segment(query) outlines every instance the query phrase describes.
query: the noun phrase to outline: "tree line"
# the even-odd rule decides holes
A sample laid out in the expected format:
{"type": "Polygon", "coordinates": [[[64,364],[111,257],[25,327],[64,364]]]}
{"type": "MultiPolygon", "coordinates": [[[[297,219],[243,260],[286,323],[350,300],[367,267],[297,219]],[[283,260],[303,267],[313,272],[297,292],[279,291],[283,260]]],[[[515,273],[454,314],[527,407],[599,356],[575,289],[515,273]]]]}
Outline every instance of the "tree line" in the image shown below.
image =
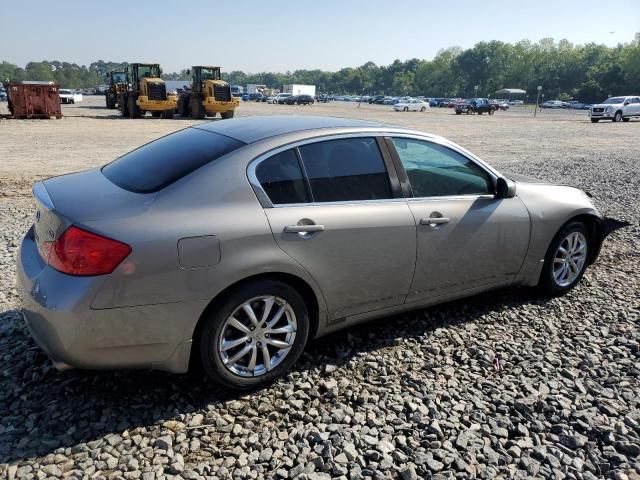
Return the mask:
{"type": "MultiPolygon", "coordinates": [[[[423,95],[433,97],[455,97],[488,96],[501,88],[517,88],[525,90],[531,102],[535,97],[538,85],[542,86],[546,98],[573,99],[588,102],[600,101],[610,95],[635,94],[640,93],[640,31],[631,42],[611,47],[594,43],[575,45],[566,40],[555,41],[549,38],[534,42],[525,40],[515,43],[496,41],[480,42],[468,49],[452,47],[439,51],[432,60],[412,59],[404,61],[396,60],[391,65],[379,66],[372,62],[353,68],[344,68],[334,72],[319,70],[299,70],[283,73],[266,72],[253,74],[240,71],[225,72],[222,77],[233,84],[244,85],[249,83],[262,84],[275,88],[291,83],[316,85],[317,91],[338,94],[362,94],[423,95]]],[[[94,87],[105,82],[104,77],[110,70],[125,67],[126,63],[100,61],[86,66],[56,61],[30,62],[24,68],[5,62],[0,63],[0,80],[37,80],[54,81],[68,88],[94,87]]],[[[186,69],[179,72],[163,73],[163,78],[170,80],[187,80],[186,69]]]]}

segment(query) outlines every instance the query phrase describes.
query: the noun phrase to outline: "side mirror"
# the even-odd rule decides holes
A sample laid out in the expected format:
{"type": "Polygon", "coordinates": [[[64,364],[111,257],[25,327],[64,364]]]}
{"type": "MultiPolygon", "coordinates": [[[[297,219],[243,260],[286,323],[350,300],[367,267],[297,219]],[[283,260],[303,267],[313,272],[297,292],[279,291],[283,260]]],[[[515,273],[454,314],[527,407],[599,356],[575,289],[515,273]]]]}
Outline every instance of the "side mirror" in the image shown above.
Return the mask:
{"type": "Polygon", "coordinates": [[[191,70],[189,69],[187,69],[186,72],[187,75],[191,75],[191,70]]]}
{"type": "Polygon", "coordinates": [[[625,101],[624,104],[624,106],[626,106],[630,104],[630,101],[625,101]]]}
{"type": "Polygon", "coordinates": [[[496,187],[496,193],[495,197],[500,199],[511,198],[515,197],[516,191],[516,184],[514,181],[507,179],[503,177],[498,177],[496,187]]]}

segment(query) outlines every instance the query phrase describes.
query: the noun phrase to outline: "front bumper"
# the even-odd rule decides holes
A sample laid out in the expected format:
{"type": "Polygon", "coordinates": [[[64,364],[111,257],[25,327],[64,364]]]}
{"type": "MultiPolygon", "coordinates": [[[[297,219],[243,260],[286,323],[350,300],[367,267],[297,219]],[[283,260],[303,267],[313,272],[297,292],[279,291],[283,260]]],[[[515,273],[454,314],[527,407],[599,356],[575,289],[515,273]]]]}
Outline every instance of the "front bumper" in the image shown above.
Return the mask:
{"type": "Polygon", "coordinates": [[[149,368],[181,373],[188,371],[193,326],[206,306],[206,302],[190,302],[107,309],[91,309],[91,301],[107,277],[79,277],[63,274],[45,264],[38,252],[33,237],[28,234],[23,241],[18,254],[17,271],[17,286],[22,299],[23,315],[29,330],[36,343],[49,355],[56,367],[62,370],[73,367],[88,369],[149,368]]]}
{"type": "Polygon", "coordinates": [[[588,114],[590,118],[605,119],[612,119],[614,115],[614,112],[608,112],[604,111],[602,112],[598,112],[588,111],[590,112],[588,114]]]}

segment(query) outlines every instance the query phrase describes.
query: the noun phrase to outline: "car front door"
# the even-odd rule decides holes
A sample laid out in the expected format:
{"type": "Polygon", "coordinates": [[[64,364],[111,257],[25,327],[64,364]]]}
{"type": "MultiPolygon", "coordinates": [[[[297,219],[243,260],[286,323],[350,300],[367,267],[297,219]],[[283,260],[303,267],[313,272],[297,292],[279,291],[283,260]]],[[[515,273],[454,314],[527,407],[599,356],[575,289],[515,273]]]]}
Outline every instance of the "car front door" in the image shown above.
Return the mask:
{"type": "Polygon", "coordinates": [[[387,139],[402,179],[410,184],[411,197],[408,202],[416,223],[417,231],[417,255],[415,275],[407,301],[418,301],[461,292],[481,287],[510,283],[519,272],[528,249],[530,224],[529,214],[519,197],[495,199],[492,174],[472,159],[444,145],[426,140],[406,137],[396,137],[387,139]]]}
{"type": "Polygon", "coordinates": [[[415,264],[416,229],[412,214],[402,194],[396,176],[390,177],[387,171],[395,172],[384,142],[373,137],[360,136],[313,141],[283,150],[270,157],[254,162],[255,178],[272,204],[265,209],[275,240],[279,246],[313,277],[322,291],[328,307],[330,320],[402,304],[408,294],[415,264]]]}

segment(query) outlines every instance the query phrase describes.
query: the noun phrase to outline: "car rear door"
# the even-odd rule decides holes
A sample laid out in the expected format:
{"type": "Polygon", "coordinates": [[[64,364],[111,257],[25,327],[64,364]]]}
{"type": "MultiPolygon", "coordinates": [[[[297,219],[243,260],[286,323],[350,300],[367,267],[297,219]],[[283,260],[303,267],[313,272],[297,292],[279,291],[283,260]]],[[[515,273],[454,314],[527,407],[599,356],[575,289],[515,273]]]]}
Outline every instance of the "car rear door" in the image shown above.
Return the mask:
{"type": "Polygon", "coordinates": [[[258,159],[251,164],[249,174],[253,184],[262,190],[260,194],[276,243],[314,278],[324,294],[331,320],[404,303],[409,290],[415,265],[416,229],[412,214],[401,192],[385,143],[371,136],[346,136],[306,142],[277,152],[270,157],[258,159]]]}
{"type": "Polygon", "coordinates": [[[388,139],[401,181],[409,183],[412,197],[408,202],[415,219],[417,230],[417,256],[414,280],[407,301],[429,300],[442,295],[454,294],[481,287],[510,283],[519,272],[528,249],[530,224],[528,211],[519,198],[498,199],[494,196],[492,175],[485,168],[461,153],[438,143],[409,137],[395,137],[388,139]]]}

